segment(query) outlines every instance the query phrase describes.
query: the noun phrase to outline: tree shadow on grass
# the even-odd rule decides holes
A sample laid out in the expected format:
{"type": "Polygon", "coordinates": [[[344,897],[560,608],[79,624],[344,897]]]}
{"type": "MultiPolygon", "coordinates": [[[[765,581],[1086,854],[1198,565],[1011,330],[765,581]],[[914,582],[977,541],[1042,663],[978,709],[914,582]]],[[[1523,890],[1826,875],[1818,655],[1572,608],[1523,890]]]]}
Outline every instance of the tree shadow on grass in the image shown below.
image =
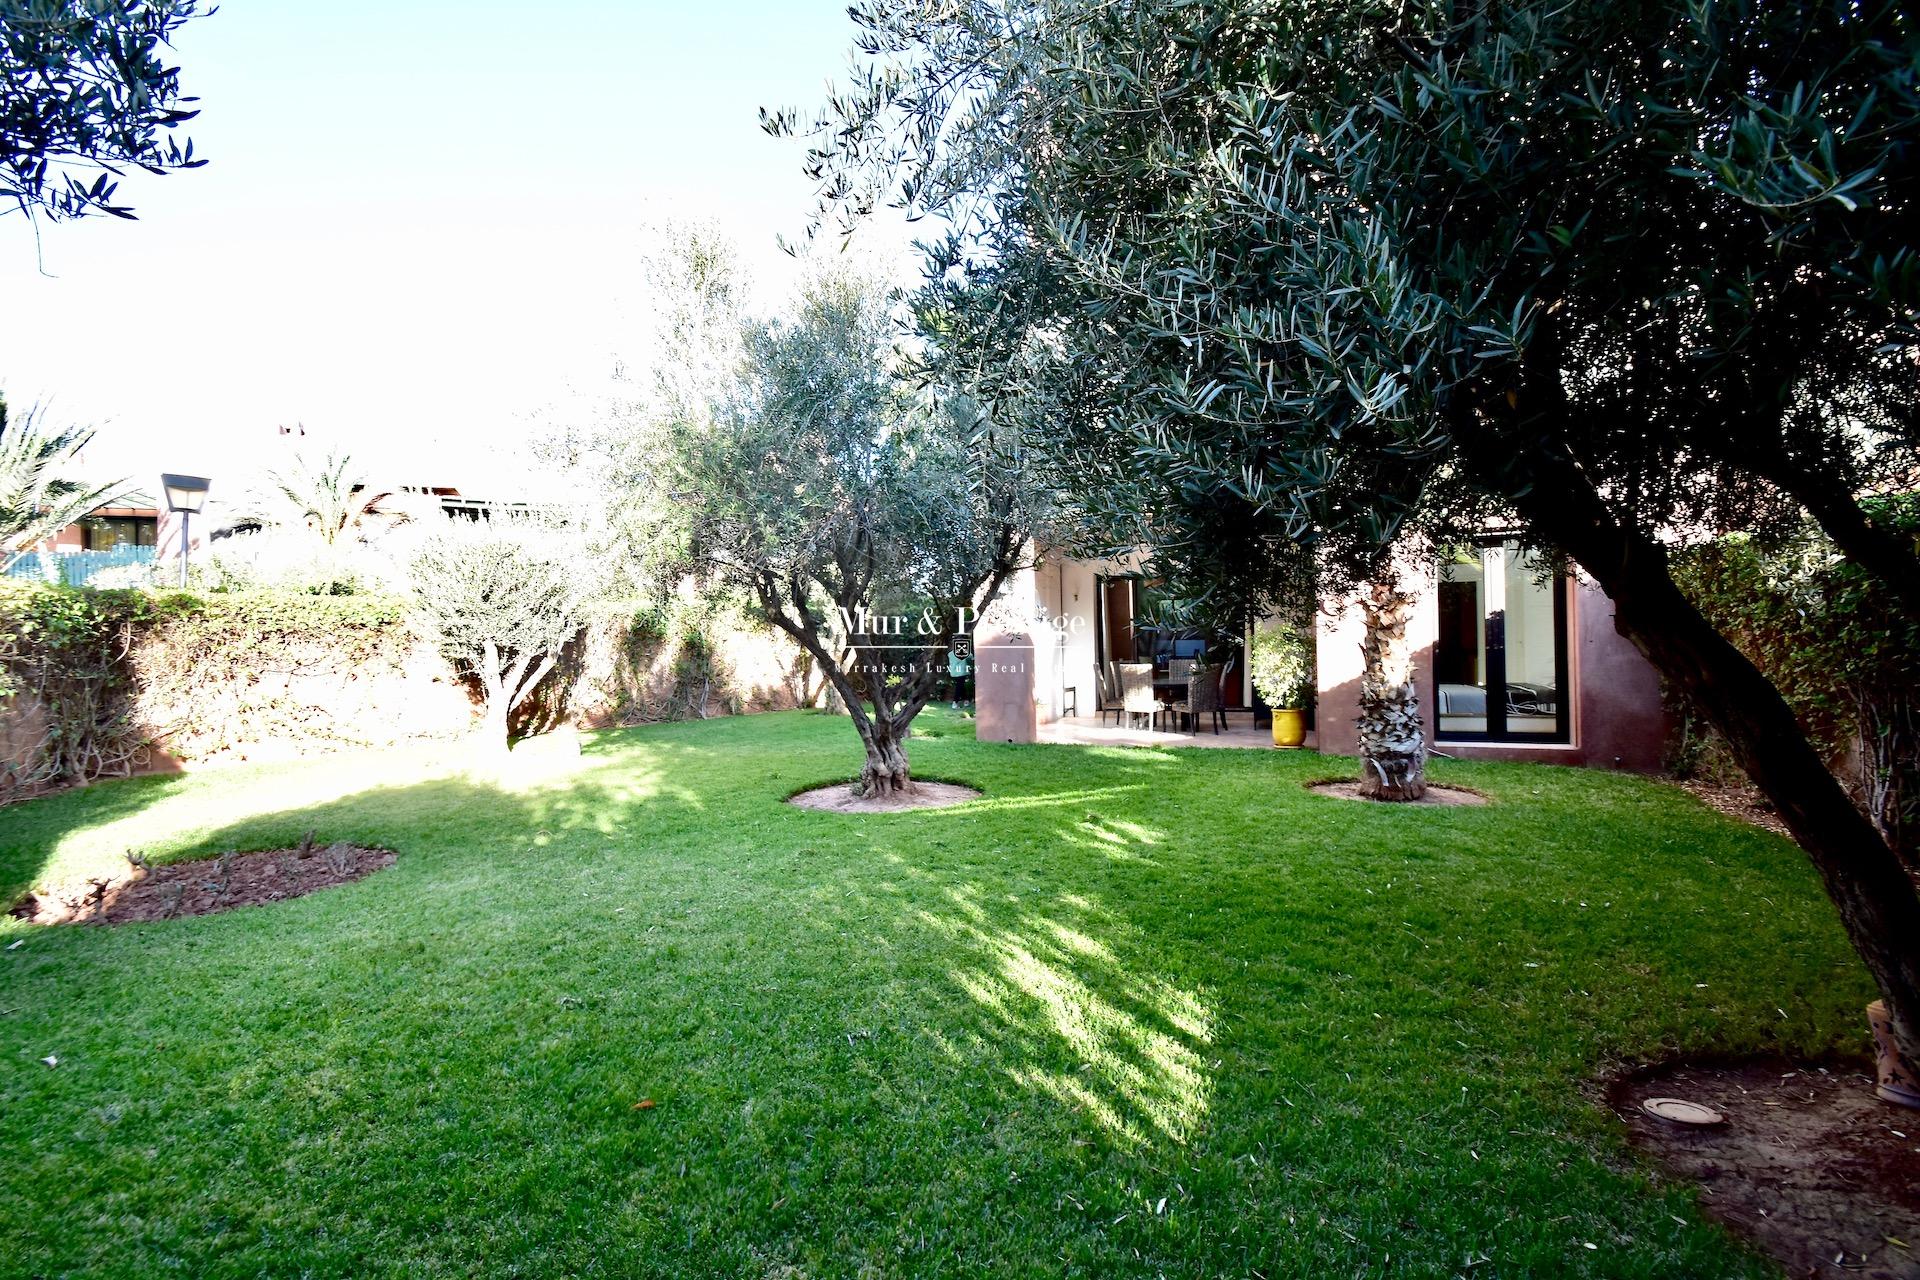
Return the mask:
{"type": "MultiPolygon", "coordinates": [[[[1010,896],[993,874],[937,856],[938,844],[989,841],[1010,822],[1076,879],[1070,866],[1147,868],[1162,833],[1139,821],[1095,816],[1136,797],[1140,783],[1120,783],[996,795],[957,830],[936,812],[828,820],[824,829],[851,836],[840,864],[820,864],[817,887],[834,895],[810,919],[842,934],[842,966],[819,977],[857,1004],[863,930],[874,930],[916,962],[898,997],[923,1032],[919,1053],[1000,1082],[994,1089],[1042,1099],[1122,1147],[1191,1138],[1207,1117],[1212,1012],[1201,994],[1157,975],[1163,939],[1144,937],[1090,891],[1010,896]]],[[[821,846],[822,817],[782,805],[786,783],[761,775],[702,786],[675,777],[672,760],[624,758],[616,771],[591,758],[565,776],[492,777],[469,773],[355,790],[202,827],[191,813],[149,815],[146,844],[158,861],[291,845],[305,835],[398,850],[398,865],[362,883],[245,912],[289,912],[275,928],[290,964],[357,940],[376,942],[416,927],[423,901],[443,912],[499,912],[505,929],[525,877],[578,888],[582,910],[629,911],[617,898],[593,899],[610,877],[617,893],[632,891],[636,868],[711,914],[702,927],[726,929],[701,883],[724,875],[739,886],[738,928],[747,947],[780,946],[784,887],[773,883],[774,861],[821,846]]],[[[180,783],[170,778],[73,799],[39,816],[34,839],[114,870],[124,829],[160,800],[178,798],[180,783]]],[[[681,981],[723,1006],[734,973],[689,966],[681,981]]],[[[136,926],[181,938],[210,927],[205,918],[136,926]]],[[[218,968],[218,953],[170,950],[168,964],[218,968]]],[[[644,931],[658,905],[636,897],[624,922],[644,931]]],[[[228,811],[275,794],[266,786],[222,797],[228,811]]],[[[21,846],[12,873],[21,883],[33,880],[32,856],[21,846]]],[[[571,924],[564,916],[542,921],[539,928],[564,935],[571,924]]]]}
{"type": "Polygon", "coordinates": [[[991,1045],[999,1070],[1018,1085],[1084,1114],[1111,1138],[1132,1146],[1167,1139],[1183,1143],[1194,1137],[1206,1120],[1211,1089],[1207,1059],[1213,1036],[1213,1012],[1200,994],[1156,975],[1124,957],[1126,927],[1112,912],[1077,894],[1063,894],[1040,906],[1007,912],[974,885],[944,885],[945,909],[918,909],[915,915],[931,934],[947,942],[951,958],[945,975],[972,1002],[974,1043],[991,1045]]]}
{"type": "Polygon", "coordinates": [[[185,774],[165,774],[97,782],[85,787],[0,808],[0,910],[36,884],[52,862],[62,837],[71,832],[135,817],[189,785],[185,774]]]}

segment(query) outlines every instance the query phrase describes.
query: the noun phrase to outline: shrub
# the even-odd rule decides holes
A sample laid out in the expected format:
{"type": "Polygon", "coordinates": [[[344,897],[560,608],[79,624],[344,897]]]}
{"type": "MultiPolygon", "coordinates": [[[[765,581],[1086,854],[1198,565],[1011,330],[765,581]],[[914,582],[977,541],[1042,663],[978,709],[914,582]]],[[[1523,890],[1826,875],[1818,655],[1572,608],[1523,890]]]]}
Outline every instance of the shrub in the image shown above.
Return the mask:
{"type": "Polygon", "coordinates": [[[553,669],[564,649],[581,631],[585,594],[582,576],[585,558],[576,538],[564,531],[524,520],[497,517],[487,521],[454,521],[420,539],[410,562],[415,626],[457,670],[478,680],[486,703],[481,736],[488,745],[505,750],[509,715],[553,669]]]}
{"type": "Polygon", "coordinates": [[[197,590],[214,593],[271,591],[324,596],[396,593],[404,583],[391,558],[369,544],[346,542],[325,543],[303,530],[273,530],[234,535],[216,540],[192,563],[190,583],[197,590]]]}
{"type": "MultiPolygon", "coordinates": [[[[47,789],[138,771],[161,754],[183,762],[264,751],[272,754],[452,739],[472,731],[474,703],[467,684],[417,635],[411,603],[397,596],[322,596],[284,592],[187,593],[73,588],[27,580],[0,580],[0,803],[47,789]]],[[[802,699],[791,687],[795,650],[762,631],[756,634],[732,612],[713,613],[700,601],[673,598],[656,608],[607,601],[581,611],[582,628],[558,658],[556,673],[515,710],[516,731],[537,731],[575,719],[628,724],[782,706],[802,699]]]]}
{"type": "Polygon", "coordinates": [[[273,741],[341,745],[365,745],[453,731],[467,722],[463,699],[453,697],[430,719],[411,705],[382,705],[382,699],[400,699],[414,642],[402,601],[389,597],[323,597],[277,592],[160,595],[138,633],[130,655],[137,688],[136,711],[143,728],[181,758],[204,758],[273,741]]]}
{"type": "MultiPolygon", "coordinates": [[[[1844,560],[1824,537],[1807,527],[1778,543],[1766,544],[1746,535],[1733,535],[1686,549],[1675,556],[1675,579],[1704,613],[1781,690],[1809,736],[1870,818],[1910,867],[1920,861],[1920,708],[1915,683],[1920,677],[1920,633],[1893,607],[1881,585],[1844,560]]],[[[1695,772],[1718,756],[1718,745],[1695,707],[1677,705],[1676,772],[1695,772]]],[[[1920,501],[1909,497],[1877,503],[1876,519],[1910,533],[1920,529],[1920,501]]]]}
{"type": "Polygon", "coordinates": [[[1305,635],[1299,628],[1284,625],[1255,630],[1249,661],[1249,674],[1256,690],[1271,707],[1278,709],[1298,709],[1303,707],[1313,688],[1313,657],[1305,635]]]}
{"type": "Polygon", "coordinates": [[[150,617],[154,602],[139,592],[90,590],[15,580],[0,580],[0,699],[5,699],[0,724],[0,799],[8,799],[53,785],[73,785],[103,776],[131,773],[146,746],[131,717],[132,680],[125,660],[137,625],[150,617]]]}

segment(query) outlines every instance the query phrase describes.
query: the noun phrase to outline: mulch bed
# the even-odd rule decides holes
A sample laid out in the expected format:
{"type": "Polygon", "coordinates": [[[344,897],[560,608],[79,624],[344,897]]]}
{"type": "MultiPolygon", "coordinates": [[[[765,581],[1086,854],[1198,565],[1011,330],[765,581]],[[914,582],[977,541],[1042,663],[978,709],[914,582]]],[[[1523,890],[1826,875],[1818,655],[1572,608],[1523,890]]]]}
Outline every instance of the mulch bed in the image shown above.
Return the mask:
{"type": "Polygon", "coordinates": [[[801,792],[789,798],[789,803],[804,808],[846,813],[865,812],[893,812],[952,806],[980,798],[983,793],[968,787],[943,782],[915,781],[913,792],[873,798],[854,795],[853,784],[837,784],[801,792]]]}
{"type": "Polygon", "coordinates": [[[201,859],[143,866],[131,865],[123,875],[30,892],[12,909],[12,915],[36,924],[113,924],[154,921],[209,914],[285,900],[358,879],[394,864],[394,852],[342,843],[318,847],[309,840],[293,848],[244,853],[229,853],[201,859]]]}
{"type": "Polygon", "coordinates": [[[1429,783],[1423,798],[1417,801],[1379,801],[1360,792],[1359,783],[1353,780],[1335,780],[1309,784],[1307,789],[1317,794],[1344,799],[1400,806],[1476,806],[1488,804],[1487,797],[1465,789],[1429,783]]]}
{"type": "Polygon", "coordinates": [[[1763,829],[1791,838],[1790,832],[1776,811],[1757,788],[1747,785],[1722,785],[1695,779],[1680,780],[1676,784],[1716,811],[1763,829]]]}
{"type": "Polygon", "coordinates": [[[1867,1277],[1873,1280],[1920,1280],[1920,1111],[1890,1105],[1874,1096],[1871,1068],[1858,1063],[1805,1063],[1774,1057],[1726,1062],[1666,1064],[1633,1072],[1608,1084],[1606,1101],[1626,1123],[1632,1143],[1651,1154],[1668,1174],[1697,1182],[1705,1209],[1778,1260],[1792,1277],[1867,1277]],[[1671,1097],[1708,1105],[1726,1117],[1723,1125],[1695,1128],[1652,1117],[1640,1105],[1650,1097],[1671,1097]]]}

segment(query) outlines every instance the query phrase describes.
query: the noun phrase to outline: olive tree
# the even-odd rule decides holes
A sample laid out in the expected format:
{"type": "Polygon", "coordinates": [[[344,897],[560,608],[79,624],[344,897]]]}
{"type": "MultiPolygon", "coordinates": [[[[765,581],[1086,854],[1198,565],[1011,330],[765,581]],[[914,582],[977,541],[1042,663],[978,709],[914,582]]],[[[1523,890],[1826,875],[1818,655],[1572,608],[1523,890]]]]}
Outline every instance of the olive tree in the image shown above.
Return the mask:
{"type": "Polygon", "coordinates": [[[593,554],[602,559],[623,590],[640,598],[653,593],[676,569],[659,534],[663,495],[661,439],[669,425],[706,422],[739,373],[746,322],[747,278],[731,241],[713,221],[669,219],[647,229],[636,293],[636,322],[612,368],[607,390],[578,407],[536,442],[536,453],[566,475],[570,490],[577,495],[576,515],[593,554]]]}
{"type": "Polygon", "coordinates": [[[658,455],[665,496],[658,510],[660,536],[706,581],[738,593],[809,654],[845,706],[865,752],[857,789],[868,797],[913,790],[906,745],[912,723],[947,675],[947,651],[997,595],[1028,549],[1032,506],[1009,433],[960,399],[936,400],[904,379],[895,362],[890,293],[855,272],[814,273],[782,316],[748,327],[735,382],[706,413],[677,417],[664,433],[658,455]]]}
{"type": "Polygon", "coordinates": [[[497,515],[489,520],[453,519],[421,536],[410,558],[411,613],[415,626],[461,674],[477,680],[484,696],[484,712],[478,738],[488,749],[506,750],[510,715],[553,669],[564,647],[579,634],[586,595],[579,540],[562,527],[526,518],[497,515]]]}
{"type": "Polygon", "coordinates": [[[1860,502],[1861,492],[1920,463],[1920,262],[1911,241],[1920,151],[1920,32],[1898,2],[1832,5],[1813,0],[1524,0],[1496,6],[1396,0],[1151,0],[1119,7],[1085,0],[872,0],[855,8],[866,59],[860,82],[822,115],[809,163],[839,208],[886,196],[984,228],[980,259],[1036,255],[1119,389],[1099,430],[1128,437],[1140,478],[1121,495],[1139,505],[1209,484],[1238,501],[1359,549],[1448,488],[1495,506],[1536,544],[1565,552],[1612,597],[1616,626],[1707,715],[1809,855],[1890,1009],[1901,1050],[1920,1061],[1920,898],[1886,843],[1827,770],[1778,690],[1675,587],[1667,547],[1678,531],[1707,527],[1765,532],[1800,508],[1911,617],[1920,616],[1920,554],[1860,502]]]}
{"type": "Polygon", "coordinates": [[[132,219],[132,208],[115,201],[119,177],[132,167],[155,174],[202,166],[190,140],[175,139],[173,131],[199,114],[181,92],[178,68],[167,62],[165,51],[186,21],[213,11],[198,0],[0,0],[0,201],[10,202],[13,211],[63,220],[99,213],[132,219]]]}
{"type": "Polygon", "coordinates": [[[1409,598],[1399,585],[1407,563],[1476,511],[1466,494],[1426,472],[1334,445],[1299,462],[1313,483],[1258,488],[1221,474],[1221,455],[1180,456],[1168,443],[1180,424],[1172,414],[1153,413],[1128,348],[1109,322],[1110,311],[1076,300],[1076,281],[1040,252],[1041,244],[1015,205],[985,231],[989,256],[964,260],[957,238],[934,249],[932,279],[916,296],[917,325],[934,340],[926,360],[930,377],[971,387],[1003,419],[1019,422],[1033,450],[1032,471],[1058,496],[1048,530],[1055,544],[1086,559],[1142,558],[1144,571],[1159,582],[1156,623],[1236,636],[1252,621],[1273,616],[1310,617],[1322,591],[1357,596],[1365,624],[1363,690],[1357,713],[1361,791],[1382,801],[1416,801],[1425,794],[1425,737],[1406,626],[1409,598]]]}

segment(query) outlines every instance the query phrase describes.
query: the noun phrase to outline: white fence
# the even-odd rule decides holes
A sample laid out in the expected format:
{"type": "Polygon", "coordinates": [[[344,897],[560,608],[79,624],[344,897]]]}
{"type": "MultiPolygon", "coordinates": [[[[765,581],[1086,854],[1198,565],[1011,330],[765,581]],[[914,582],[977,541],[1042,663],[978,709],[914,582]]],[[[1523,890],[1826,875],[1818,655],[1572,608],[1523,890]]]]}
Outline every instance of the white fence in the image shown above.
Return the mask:
{"type": "Polygon", "coordinates": [[[70,586],[85,586],[102,570],[128,565],[151,564],[155,559],[157,548],[150,546],[121,545],[108,550],[58,553],[31,552],[21,556],[6,568],[6,576],[65,583],[70,586]]]}

